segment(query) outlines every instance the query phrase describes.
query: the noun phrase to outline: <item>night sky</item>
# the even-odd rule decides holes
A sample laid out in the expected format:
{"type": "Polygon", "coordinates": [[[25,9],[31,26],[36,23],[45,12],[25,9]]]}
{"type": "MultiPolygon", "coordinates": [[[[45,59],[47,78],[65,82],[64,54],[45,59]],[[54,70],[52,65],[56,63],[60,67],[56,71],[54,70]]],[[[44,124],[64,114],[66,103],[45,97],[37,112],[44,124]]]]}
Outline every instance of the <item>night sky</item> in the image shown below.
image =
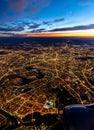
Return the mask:
{"type": "Polygon", "coordinates": [[[94,36],[94,0],[0,0],[0,36],[75,36],[79,35],[84,36],[94,36]]]}

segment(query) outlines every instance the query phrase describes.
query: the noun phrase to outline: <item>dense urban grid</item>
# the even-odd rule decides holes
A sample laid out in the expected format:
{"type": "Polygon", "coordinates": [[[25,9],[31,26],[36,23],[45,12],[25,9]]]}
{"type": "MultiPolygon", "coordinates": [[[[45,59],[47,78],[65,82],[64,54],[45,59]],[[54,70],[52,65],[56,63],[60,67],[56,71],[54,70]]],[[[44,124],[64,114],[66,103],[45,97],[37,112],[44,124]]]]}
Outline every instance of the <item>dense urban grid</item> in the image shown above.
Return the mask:
{"type": "Polygon", "coordinates": [[[41,44],[29,44],[25,43],[18,46],[10,49],[6,47],[0,47],[0,128],[6,130],[4,129],[26,130],[47,130],[54,129],[58,123],[62,123],[63,119],[62,120],[63,114],[63,109],[66,105],[75,104],[86,104],[94,102],[94,46],[86,44],[81,45],[65,43],[65,42],[60,44],[58,43],[54,46],[44,46],[41,44]]]}

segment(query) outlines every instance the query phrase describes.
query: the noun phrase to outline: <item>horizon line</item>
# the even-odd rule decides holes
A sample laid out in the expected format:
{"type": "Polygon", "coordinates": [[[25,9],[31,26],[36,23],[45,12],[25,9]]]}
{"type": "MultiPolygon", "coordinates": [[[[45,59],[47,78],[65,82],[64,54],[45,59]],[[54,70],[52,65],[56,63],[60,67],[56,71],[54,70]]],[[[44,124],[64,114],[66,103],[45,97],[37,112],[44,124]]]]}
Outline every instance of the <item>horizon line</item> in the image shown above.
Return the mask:
{"type": "Polygon", "coordinates": [[[84,32],[66,32],[68,33],[60,32],[54,32],[50,33],[52,32],[47,32],[33,33],[23,33],[25,32],[19,33],[20,32],[16,33],[2,33],[1,32],[0,37],[73,37],[86,38],[94,38],[94,33],[84,32]]]}

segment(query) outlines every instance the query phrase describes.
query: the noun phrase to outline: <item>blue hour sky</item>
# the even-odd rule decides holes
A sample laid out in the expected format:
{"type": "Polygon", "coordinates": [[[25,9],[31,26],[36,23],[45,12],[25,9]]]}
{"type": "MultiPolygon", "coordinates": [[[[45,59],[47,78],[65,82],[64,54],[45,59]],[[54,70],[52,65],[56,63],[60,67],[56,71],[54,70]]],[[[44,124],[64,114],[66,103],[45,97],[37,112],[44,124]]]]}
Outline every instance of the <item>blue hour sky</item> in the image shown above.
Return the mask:
{"type": "Polygon", "coordinates": [[[0,36],[7,35],[11,36],[15,36],[31,34],[47,32],[54,33],[59,33],[57,32],[65,33],[69,32],[71,33],[80,32],[78,33],[85,32],[94,34],[94,0],[0,0],[0,36]]]}

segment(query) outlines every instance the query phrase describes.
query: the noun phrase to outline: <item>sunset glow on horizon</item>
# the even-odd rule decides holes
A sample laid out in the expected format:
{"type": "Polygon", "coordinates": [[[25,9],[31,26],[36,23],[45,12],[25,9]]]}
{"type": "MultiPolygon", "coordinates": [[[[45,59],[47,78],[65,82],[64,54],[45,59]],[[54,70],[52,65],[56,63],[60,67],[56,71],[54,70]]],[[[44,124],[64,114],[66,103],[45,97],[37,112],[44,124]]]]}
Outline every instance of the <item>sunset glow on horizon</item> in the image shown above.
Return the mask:
{"type": "MultiPolygon", "coordinates": [[[[93,38],[94,36],[94,29],[90,30],[85,30],[73,31],[69,31],[63,32],[65,31],[53,32],[45,32],[31,33],[27,33],[21,32],[23,33],[19,32],[16,32],[12,37],[14,36],[17,37],[82,37],[89,38],[87,37],[93,38]]],[[[11,35],[12,34],[5,34],[3,35],[4,34],[0,35],[1,36],[7,37],[11,37],[11,35]]]]}
{"type": "Polygon", "coordinates": [[[32,33],[26,34],[23,36],[30,37],[94,37],[94,33],[88,32],[65,32],[67,33],[63,32],[51,32],[53,33],[49,32],[44,32],[40,33],[32,33]]]}

